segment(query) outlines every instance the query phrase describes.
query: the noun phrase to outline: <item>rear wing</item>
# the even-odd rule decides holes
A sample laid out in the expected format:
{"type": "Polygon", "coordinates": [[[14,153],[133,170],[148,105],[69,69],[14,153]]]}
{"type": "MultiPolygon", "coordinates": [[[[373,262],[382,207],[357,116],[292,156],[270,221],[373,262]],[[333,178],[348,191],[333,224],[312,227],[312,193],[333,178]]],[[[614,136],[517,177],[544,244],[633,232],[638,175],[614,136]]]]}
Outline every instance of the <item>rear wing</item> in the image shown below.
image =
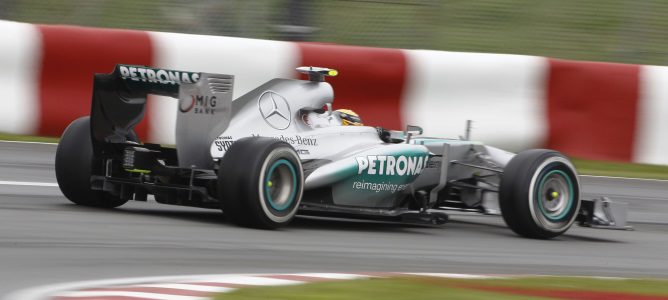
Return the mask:
{"type": "Polygon", "coordinates": [[[218,134],[228,127],[231,116],[231,107],[234,77],[229,75],[189,72],[119,64],[111,74],[95,74],[94,78],[91,114],[91,130],[94,143],[126,143],[128,139],[134,136],[133,128],[144,118],[148,94],[165,96],[178,99],[178,109],[174,112],[177,116],[176,143],[180,165],[185,164],[207,167],[210,162],[209,146],[218,134]]]}

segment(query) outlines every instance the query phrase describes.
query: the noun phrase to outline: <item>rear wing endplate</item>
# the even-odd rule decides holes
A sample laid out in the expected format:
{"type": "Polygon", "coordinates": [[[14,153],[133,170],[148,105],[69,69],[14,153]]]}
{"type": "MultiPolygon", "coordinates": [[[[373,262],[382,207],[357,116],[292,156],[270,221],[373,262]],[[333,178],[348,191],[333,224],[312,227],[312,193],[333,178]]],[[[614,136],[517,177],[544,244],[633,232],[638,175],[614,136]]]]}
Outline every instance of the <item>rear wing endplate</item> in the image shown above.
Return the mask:
{"type": "Polygon", "coordinates": [[[148,94],[165,96],[178,99],[178,109],[174,112],[177,116],[176,144],[179,155],[179,164],[190,164],[188,166],[209,167],[210,161],[209,147],[217,135],[228,127],[231,116],[231,107],[234,77],[230,75],[191,72],[118,64],[110,74],[95,74],[94,78],[91,114],[91,130],[94,143],[126,143],[128,139],[134,136],[133,128],[144,118],[148,94]],[[206,166],[198,166],[208,159],[206,166]]]}

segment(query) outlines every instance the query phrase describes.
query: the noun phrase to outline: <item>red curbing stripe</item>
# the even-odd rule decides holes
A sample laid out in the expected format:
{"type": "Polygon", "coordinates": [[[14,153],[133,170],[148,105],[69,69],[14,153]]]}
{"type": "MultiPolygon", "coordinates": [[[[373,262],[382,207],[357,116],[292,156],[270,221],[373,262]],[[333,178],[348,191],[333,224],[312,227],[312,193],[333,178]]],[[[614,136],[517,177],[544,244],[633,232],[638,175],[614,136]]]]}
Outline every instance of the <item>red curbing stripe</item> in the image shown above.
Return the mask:
{"type": "MultiPolygon", "coordinates": [[[[91,28],[68,26],[37,25],[42,37],[42,60],[39,79],[40,118],[38,134],[48,136],[59,136],[69,123],[78,117],[90,114],[93,77],[94,73],[110,73],[117,63],[141,65],[151,65],[153,61],[152,45],[147,32],[138,31],[91,28]]],[[[143,138],[147,137],[147,118],[136,129],[139,136],[143,138]]]]}
{"type": "Polygon", "coordinates": [[[301,54],[301,65],[325,67],[336,69],[340,74],[336,77],[329,77],[325,80],[331,83],[334,88],[335,94],[334,107],[352,109],[359,114],[366,125],[375,126],[382,126],[392,129],[401,129],[402,123],[400,111],[401,99],[405,87],[406,67],[406,58],[402,50],[394,49],[374,48],[311,43],[297,43],[301,54]]]}
{"type": "Polygon", "coordinates": [[[152,287],[130,286],[124,287],[116,287],[100,288],[83,290],[81,291],[102,292],[108,291],[121,292],[137,292],[158,294],[175,295],[183,296],[204,297],[213,294],[213,292],[199,291],[171,288],[152,287]]]}
{"type": "Polygon", "coordinates": [[[237,288],[248,287],[252,285],[238,284],[231,283],[211,282],[202,281],[200,282],[187,282],[187,284],[192,285],[210,286],[214,287],[235,288],[237,288]]]}
{"type": "Polygon", "coordinates": [[[547,85],[548,126],[549,130],[547,147],[561,151],[576,157],[601,160],[631,161],[633,145],[635,136],[639,90],[639,76],[640,66],[634,65],[572,61],[549,59],[549,71],[547,85]]]}

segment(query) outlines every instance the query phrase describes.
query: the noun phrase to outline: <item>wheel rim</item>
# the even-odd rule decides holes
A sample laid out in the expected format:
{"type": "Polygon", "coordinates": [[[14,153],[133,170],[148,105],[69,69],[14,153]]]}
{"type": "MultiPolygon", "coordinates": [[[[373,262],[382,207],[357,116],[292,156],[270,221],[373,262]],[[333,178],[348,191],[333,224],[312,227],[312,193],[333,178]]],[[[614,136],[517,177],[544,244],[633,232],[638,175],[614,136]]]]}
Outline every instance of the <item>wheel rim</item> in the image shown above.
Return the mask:
{"type": "Polygon", "coordinates": [[[290,207],[294,201],[297,189],[297,176],[295,168],[290,161],[283,159],[279,159],[272,164],[265,177],[264,186],[265,199],[274,210],[278,211],[282,211],[290,207]]]}
{"type": "Polygon", "coordinates": [[[568,215],[574,202],[574,197],[573,184],[571,178],[564,172],[560,170],[552,170],[545,174],[539,183],[536,197],[541,214],[548,220],[556,222],[561,221],[568,215]]]}
{"type": "Polygon", "coordinates": [[[531,216],[538,230],[543,231],[547,231],[558,234],[562,233],[568,229],[576,219],[580,208],[580,204],[579,193],[580,189],[575,169],[570,161],[564,157],[559,155],[555,155],[551,157],[545,157],[538,167],[534,168],[534,172],[528,189],[529,199],[529,208],[531,216]],[[557,193],[552,201],[557,200],[554,204],[546,205],[547,201],[546,197],[556,191],[557,193]],[[546,186],[547,181],[551,183],[546,186]],[[551,187],[554,190],[548,191],[551,187]]]}

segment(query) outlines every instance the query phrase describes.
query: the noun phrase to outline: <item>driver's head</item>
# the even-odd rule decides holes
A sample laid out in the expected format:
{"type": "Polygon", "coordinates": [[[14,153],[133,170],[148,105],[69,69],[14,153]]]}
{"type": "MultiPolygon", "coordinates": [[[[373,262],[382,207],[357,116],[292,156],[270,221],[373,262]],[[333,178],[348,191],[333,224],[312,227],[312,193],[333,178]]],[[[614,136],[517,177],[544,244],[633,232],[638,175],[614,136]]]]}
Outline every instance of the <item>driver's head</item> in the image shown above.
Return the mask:
{"type": "Polygon", "coordinates": [[[358,114],[351,110],[347,109],[338,109],[333,112],[337,114],[338,114],[342,122],[342,125],[347,126],[362,126],[364,125],[361,120],[361,119],[358,114]]]}

